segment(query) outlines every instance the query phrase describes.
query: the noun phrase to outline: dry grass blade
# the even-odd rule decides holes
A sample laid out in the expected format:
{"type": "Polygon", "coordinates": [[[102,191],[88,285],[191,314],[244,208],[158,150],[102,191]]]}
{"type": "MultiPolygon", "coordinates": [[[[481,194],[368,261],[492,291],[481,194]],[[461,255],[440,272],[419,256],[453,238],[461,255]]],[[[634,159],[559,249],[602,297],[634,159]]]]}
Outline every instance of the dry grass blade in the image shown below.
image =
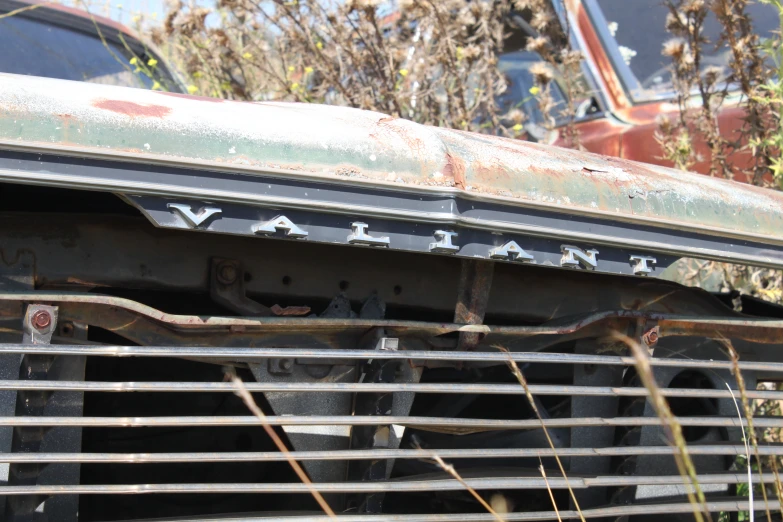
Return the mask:
{"type": "Polygon", "coordinates": [[[783,485],[781,482],[777,461],[778,457],[774,456],[770,456],[769,460],[775,479],[775,483],[776,493],[779,500],[783,498],[783,485]]]}
{"type": "Polygon", "coordinates": [[[441,468],[449,474],[468,490],[473,497],[499,522],[504,522],[504,520],[491,506],[484,498],[480,496],[476,490],[474,489],[463,479],[452,465],[448,464],[439,456],[435,455],[433,459],[441,468]]]}
{"type": "Polygon", "coordinates": [[[271,426],[267,423],[265,414],[258,406],[250,393],[244,385],[243,381],[235,374],[230,371],[225,374],[229,377],[236,388],[236,393],[243,401],[251,412],[258,418],[269,437],[273,440],[279,451],[285,455],[289,463],[299,478],[307,487],[311,494],[327,515],[331,518],[335,518],[334,512],[320,493],[313,484],[303,469],[290,453],[284,443],[271,426]]]}
{"type": "MultiPolygon", "coordinates": [[[[761,460],[758,449],[758,443],[753,423],[753,414],[747,395],[745,382],[739,367],[739,356],[732,344],[727,338],[721,338],[720,342],[728,351],[732,364],[732,373],[735,377],[740,394],[744,412],[747,420],[749,437],[759,466],[758,470],[761,482],[761,488],[768,522],[772,522],[772,519],[765,486],[764,487],[763,475],[761,467],[761,460]]],[[[752,483],[749,483],[749,492],[752,492],[752,483]]],[[[747,465],[750,466],[750,460],[747,465]]]]}
{"type": "Polygon", "coordinates": [[[680,426],[655,380],[647,351],[636,341],[625,335],[615,332],[612,337],[628,346],[631,350],[634,357],[638,376],[649,393],[652,406],[663,423],[670,431],[673,440],[679,451],[675,455],[675,462],[685,484],[685,488],[688,499],[693,507],[693,513],[697,522],[703,522],[705,517],[711,521],[711,516],[704,493],[698,481],[696,471],[680,426]]]}
{"type": "Polygon", "coordinates": [[[544,463],[540,463],[539,469],[544,480],[554,509],[557,517],[558,522],[562,522],[556,503],[553,493],[549,485],[548,481],[543,464],[544,463]]]}
{"type": "Polygon", "coordinates": [[[30,5],[25,7],[19,8],[0,15],[0,19],[11,17],[23,12],[28,11],[54,3],[55,2],[42,2],[44,3],[30,5]]]}
{"type": "MultiPolygon", "coordinates": [[[[750,522],[754,522],[753,489],[752,472],[749,443],[742,423],[742,417],[738,403],[728,383],[725,384],[731,394],[739,418],[745,449],[748,479],[749,493],[749,512],[750,522]]],[[[763,481],[762,486],[763,488],[763,481]]]]}
{"type": "MultiPolygon", "coordinates": [[[[579,515],[582,522],[586,522],[585,518],[579,506],[578,501],[574,492],[570,485],[567,474],[561,461],[557,454],[555,446],[552,440],[532,394],[530,390],[526,379],[514,360],[509,356],[507,363],[515,377],[524,389],[527,398],[533,410],[541,424],[542,429],[553,453],[556,461],[566,484],[567,488],[574,503],[574,506],[579,515]]],[[[508,354],[508,350],[501,346],[494,347],[508,354]]]]}

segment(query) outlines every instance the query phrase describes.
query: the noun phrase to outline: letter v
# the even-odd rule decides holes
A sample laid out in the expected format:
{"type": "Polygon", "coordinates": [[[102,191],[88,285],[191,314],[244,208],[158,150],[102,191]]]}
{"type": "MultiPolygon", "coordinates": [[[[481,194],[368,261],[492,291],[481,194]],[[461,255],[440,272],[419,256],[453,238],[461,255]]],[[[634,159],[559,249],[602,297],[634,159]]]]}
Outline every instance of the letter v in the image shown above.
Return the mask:
{"type": "Polygon", "coordinates": [[[174,203],[169,203],[166,207],[176,211],[180,215],[190,228],[195,228],[201,225],[209,218],[214,215],[221,213],[222,209],[211,207],[204,207],[196,214],[193,213],[190,205],[174,203]]]}

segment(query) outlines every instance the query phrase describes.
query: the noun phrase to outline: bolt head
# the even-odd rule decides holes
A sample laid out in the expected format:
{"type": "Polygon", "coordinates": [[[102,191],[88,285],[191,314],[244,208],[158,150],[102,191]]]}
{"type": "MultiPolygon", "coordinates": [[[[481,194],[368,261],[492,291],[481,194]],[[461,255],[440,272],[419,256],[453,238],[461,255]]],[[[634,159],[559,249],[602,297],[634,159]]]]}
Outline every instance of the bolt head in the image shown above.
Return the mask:
{"type": "Polygon", "coordinates": [[[656,344],[659,338],[659,327],[655,326],[643,334],[642,340],[646,345],[651,347],[656,344]]]}
{"type": "Polygon", "coordinates": [[[221,283],[226,284],[231,284],[235,282],[237,278],[237,268],[234,264],[230,263],[222,263],[218,268],[218,278],[221,283]]]}
{"type": "Polygon", "coordinates": [[[49,312],[44,310],[39,310],[33,314],[32,321],[31,319],[32,324],[36,329],[41,330],[45,329],[51,325],[51,316],[49,312]]]}
{"type": "Polygon", "coordinates": [[[283,370],[287,371],[291,369],[292,367],[292,361],[289,359],[281,359],[279,363],[279,367],[283,370]]]}

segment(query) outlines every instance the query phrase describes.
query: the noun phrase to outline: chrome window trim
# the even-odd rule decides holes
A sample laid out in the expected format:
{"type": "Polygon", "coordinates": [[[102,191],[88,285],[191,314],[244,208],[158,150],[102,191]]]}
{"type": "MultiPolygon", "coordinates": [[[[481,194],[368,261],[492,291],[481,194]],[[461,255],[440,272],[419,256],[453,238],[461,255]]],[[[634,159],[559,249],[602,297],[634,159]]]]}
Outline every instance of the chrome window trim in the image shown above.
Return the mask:
{"type": "Polygon", "coordinates": [[[636,90],[642,90],[641,85],[635,75],[631,72],[630,68],[624,61],[616,45],[609,45],[614,38],[608,31],[608,23],[601,9],[596,0],[583,0],[583,6],[590,21],[599,38],[601,44],[608,57],[611,64],[621,83],[630,103],[634,105],[669,99],[672,96],[661,95],[654,98],[642,101],[635,99],[632,93],[636,90]]]}
{"type": "Polygon", "coordinates": [[[605,94],[608,90],[591,55],[587,50],[586,43],[575,18],[574,14],[564,9],[561,4],[554,2],[555,8],[562,22],[567,22],[566,26],[569,30],[569,37],[572,48],[580,51],[584,58],[581,65],[583,75],[599,107],[599,112],[574,119],[577,122],[590,120],[597,114],[604,114],[611,111],[612,108],[605,94]]]}

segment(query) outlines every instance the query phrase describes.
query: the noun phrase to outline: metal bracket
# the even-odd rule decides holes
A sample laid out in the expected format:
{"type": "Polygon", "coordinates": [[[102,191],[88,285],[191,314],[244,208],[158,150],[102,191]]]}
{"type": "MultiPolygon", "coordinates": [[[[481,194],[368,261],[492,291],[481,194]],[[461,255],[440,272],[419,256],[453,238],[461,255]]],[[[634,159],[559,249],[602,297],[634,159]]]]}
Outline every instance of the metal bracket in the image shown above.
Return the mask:
{"type": "MultiPolygon", "coordinates": [[[[351,449],[386,449],[390,447],[392,426],[384,422],[383,417],[392,415],[394,400],[394,393],[368,393],[356,394],[354,401],[354,415],[378,415],[379,424],[374,426],[354,426],[351,431],[351,449]]],[[[386,359],[372,359],[367,362],[360,382],[384,383],[395,383],[399,361],[386,359]]],[[[381,459],[370,461],[349,461],[348,475],[350,480],[375,481],[387,479],[387,462],[381,459]]],[[[365,495],[354,495],[348,508],[355,506],[360,513],[382,513],[384,493],[369,493],[365,495]]],[[[398,339],[383,337],[383,330],[375,329],[365,336],[365,343],[377,350],[397,350],[399,346],[398,339]]]]}
{"type": "Polygon", "coordinates": [[[210,294],[212,299],[217,303],[241,315],[264,317],[273,315],[271,309],[246,297],[244,283],[244,269],[239,261],[219,258],[212,258],[211,263],[210,294]]]}
{"type": "Polygon", "coordinates": [[[282,316],[299,316],[309,314],[311,308],[302,306],[281,307],[277,304],[269,308],[247,297],[245,289],[245,272],[242,265],[239,261],[220,258],[212,258],[210,272],[210,297],[217,303],[241,315],[247,316],[264,317],[273,315],[282,316]]]}
{"type": "MultiPolygon", "coordinates": [[[[474,325],[482,324],[488,303],[489,295],[492,285],[494,270],[494,262],[480,260],[463,260],[459,282],[457,300],[454,317],[454,323],[474,325]]],[[[483,334],[472,332],[459,332],[458,350],[471,350],[477,346],[483,334]]]]}
{"type": "MultiPolygon", "coordinates": [[[[34,345],[48,345],[57,326],[58,308],[46,305],[32,304],[27,306],[23,319],[23,343],[34,345]]],[[[34,348],[22,357],[18,380],[46,380],[56,356],[35,354],[34,348]]],[[[21,520],[32,515],[38,506],[46,500],[47,496],[43,495],[10,496],[6,501],[4,520],[21,520]]],[[[38,416],[43,415],[45,407],[52,393],[43,391],[17,391],[15,416],[38,416]]],[[[17,427],[13,433],[11,451],[15,453],[24,452],[38,452],[47,429],[40,427],[17,427]]],[[[41,472],[45,466],[37,464],[11,464],[9,468],[8,481],[9,486],[35,485],[41,472]]]]}
{"type": "Polygon", "coordinates": [[[58,313],[58,308],[51,306],[34,304],[28,306],[25,315],[23,322],[23,342],[27,344],[50,344],[52,336],[56,328],[58,313]]]}
{"type": "MultiPolygon", "coordinates": [[[[579,386],[609,386],[618,387],[623,385],[623,367],[603,365],[574,365],[573,384],[579,386]]],[[[618,410],[619,400],[617,396],[596,397],[576,394],[571,399],[571,418],[588,417],[598,417],[609,418],[623,415],[618,410]]],[[[611,446],[615,439],[615,426],[597,426],[595,427],[571,427],[571,447],[575,448],[611,446]]],[[[596,458],[570,460],[570,473],[575,475],[584,474],[607,474],[611,472],[611,457],[594,457],[596,458]]],[[[595,507],[605,505],[608,500],[608,488],[595,487],[574,491],[580,506],[595,507]]],[[[594,355],[600,352],[601,347],[597,342],[589,340],[578,340],[574,347],[575,353],[583,355],[594,355]]]]}

